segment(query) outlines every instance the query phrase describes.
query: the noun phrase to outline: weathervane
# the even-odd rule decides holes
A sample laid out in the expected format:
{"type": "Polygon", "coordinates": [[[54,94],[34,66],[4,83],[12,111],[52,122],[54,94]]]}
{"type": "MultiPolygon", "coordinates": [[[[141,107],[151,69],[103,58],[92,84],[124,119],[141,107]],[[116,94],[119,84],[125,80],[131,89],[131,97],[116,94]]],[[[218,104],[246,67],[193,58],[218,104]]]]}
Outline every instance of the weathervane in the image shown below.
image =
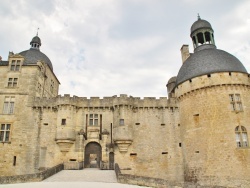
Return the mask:
{"type": "Polygon", "coordinates": [[[37,32],[36,36],[38,36],[39,27],[37,28],[37,32]]]}

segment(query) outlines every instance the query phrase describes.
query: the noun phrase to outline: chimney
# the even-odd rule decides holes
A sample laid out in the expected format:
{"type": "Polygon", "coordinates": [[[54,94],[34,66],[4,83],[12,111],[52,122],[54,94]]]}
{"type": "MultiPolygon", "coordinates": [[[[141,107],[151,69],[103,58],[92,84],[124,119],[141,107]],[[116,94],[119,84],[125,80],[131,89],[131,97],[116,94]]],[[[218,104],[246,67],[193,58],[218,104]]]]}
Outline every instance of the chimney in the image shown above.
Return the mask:
{"type": "Polygon", "coordinates": [[[189,46],[184,44],[181,48],[180,52],[181,51],[182,60],[183,64],[190,55],[189,50],[189,46]]]}

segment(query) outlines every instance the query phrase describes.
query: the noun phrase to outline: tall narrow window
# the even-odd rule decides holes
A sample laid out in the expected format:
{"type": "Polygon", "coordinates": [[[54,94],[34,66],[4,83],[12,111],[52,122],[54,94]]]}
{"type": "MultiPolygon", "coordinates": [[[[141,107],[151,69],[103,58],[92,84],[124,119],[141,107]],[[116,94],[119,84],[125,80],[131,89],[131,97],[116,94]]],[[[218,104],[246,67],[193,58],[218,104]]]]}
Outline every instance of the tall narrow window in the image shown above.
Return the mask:
{"type": "Polygon", "coordinates": [[[14,156],[13,159],[13,166],[16,166],[16,156],[14,156]]]}
{"type": "Polygon", "coordinates": [[[247,131],[245,127],[243,126],[237,126],[235,129],[236,143],[238,148],[239,147],[248,147],[248,140],[247,131]]]}
{"type": "Polygon", "coordinates": [[[10,96],[10,98],[8,95],[6,98],[5,96],[3,111],[4,114],[13,114],[14,110],[14,105],[15,97],[10,96]]]}
{"type": "Polygon", "coordinates": [[[18,78],[9,78],[8,81],[8,87],[16,87],[17,86],[18,78]]]}
{"type": "Polygon", "coordinates": [[[55,81],[51,80],[50,90],[53,94],[54,86],[54,82],[55,81]]]}
{"type": "Polygon", "coordinates": [[[1,124],[0,137],[0,142],[9,142],[10,140],[10,129],[11,125],[9,124],[1,124]]]}
{"type": "Polygon", "coordinates": [[[241,99],[240,94],[229,94],[229,96],[231,108],[232,111],[243,111],[243,109],[241,99]]]}
{"type": "Polygon", "coordinates": [[[11,71],[19,71],[20,69],[20,60],[12,60],[10,68],[11,71]]]}
{"type": "Polygon", "coordinates": [[[37,85],[37,90],[40,95],[42,92],[42,86],[39,82],[37,85]]]}
{"type": "Polygon", "coordinates": [[[97,126],[98,124],[98,114],[90,114],[89,117],[89,125],[92,126],[97,126]]]}

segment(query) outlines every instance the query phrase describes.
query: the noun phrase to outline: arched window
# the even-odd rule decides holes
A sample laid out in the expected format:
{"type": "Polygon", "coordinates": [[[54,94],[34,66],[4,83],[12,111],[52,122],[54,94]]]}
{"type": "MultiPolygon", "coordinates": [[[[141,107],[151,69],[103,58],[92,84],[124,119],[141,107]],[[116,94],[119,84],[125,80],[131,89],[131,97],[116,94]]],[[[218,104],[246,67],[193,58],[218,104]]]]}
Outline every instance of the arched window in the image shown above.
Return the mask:
{"type": "Polygon", "coordinates": [[[205,32],[205,43],[208,44],[212,44],[211,38],[210,37],[210,33],[209,32],[205,32]]]}
{"type": "Polygon", "coordinates": [[[201,45],[204,44],[205,41],[204,40],[203,33],[201,32],[197,34],[198,44],[199,47],[201,45]]]}
{"type": "Polygon", "coordinates": [[[194,48],[198,47],[197,46],[197,44],[195,36],[193,36],[193,39],[192,37],[194,48]]]}
{"type": "Polygon", "coordinates": [[[248,142],[247,131],[245,127],[243,126],[237,126],[235,129],[236,141],[237,147],[248,147],[248,142]]]}

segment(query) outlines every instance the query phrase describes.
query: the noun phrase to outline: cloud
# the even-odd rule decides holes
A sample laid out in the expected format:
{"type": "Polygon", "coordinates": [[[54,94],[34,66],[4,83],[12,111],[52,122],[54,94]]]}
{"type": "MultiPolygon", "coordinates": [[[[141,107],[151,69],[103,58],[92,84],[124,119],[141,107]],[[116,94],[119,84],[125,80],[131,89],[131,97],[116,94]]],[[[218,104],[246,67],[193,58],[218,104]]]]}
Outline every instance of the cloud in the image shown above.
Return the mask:
{"type": "Polygon", "coordinates": [[[29,42],[36,33],[37,27],[40,27],[39,36],[42,41],[41,51],[47,55],[53,63],[54,71],[61,83],[60,94],[68,93],[80,96],[110,96],[122,94],[137,96],[167,96],[166,85],[168,79],[177,74],[181,64],[181,55],[179,50],[183,44],[189,44],[192,52],[192,43],[190,37],[190,27],[197,18],[197,13],[210,22],[215,30],[215,37],[218,48],[223,49],[233,54],[245,63],[244,65],[250,70],[249,46],[250,3],[246,1],[218,1],[212,0],[207,2],[190,0],[173,1],[157,0],[107,0],[103,1],[97,0],[56,0],[46,1],[18,0],[13,3],[3,0],[0,7],[0,15],[2,26],[0,33],[1,48],[0,53],[3,59],[7,59],[8,51],[20,52],[29,48],[29,42]]]}

